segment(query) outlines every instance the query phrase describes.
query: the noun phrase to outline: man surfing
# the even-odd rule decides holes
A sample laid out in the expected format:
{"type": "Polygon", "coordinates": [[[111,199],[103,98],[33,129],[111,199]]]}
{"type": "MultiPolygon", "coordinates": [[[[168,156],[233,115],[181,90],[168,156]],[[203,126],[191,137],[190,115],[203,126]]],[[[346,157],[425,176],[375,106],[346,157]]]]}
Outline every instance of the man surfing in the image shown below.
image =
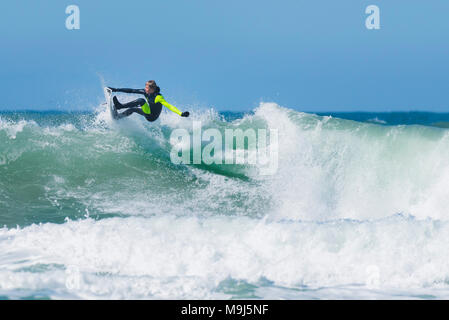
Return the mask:
{"type": "Polygon", "coordinates": [[[119,92],[139,94],[144,95],[144,98],[140,98],[122,105],[118,100],[116,96],[113,97],[113,102],[116,109],[128,109],[123,112],[116,115],[116,119],[120,119],[129,116],[134,113],[137,113],[145,117],[147,121],[153,122],[159,117],[162,110],[162,105],[174,112],[183,117],[189,117],[189,111],[182,112],[174,106],[165,101],[164,97],[160,93],[160,89],[154,80],[150,80],[146,82],[145,89],[112,88],[110,87],[106,87],[113,92],[119,92]]]}

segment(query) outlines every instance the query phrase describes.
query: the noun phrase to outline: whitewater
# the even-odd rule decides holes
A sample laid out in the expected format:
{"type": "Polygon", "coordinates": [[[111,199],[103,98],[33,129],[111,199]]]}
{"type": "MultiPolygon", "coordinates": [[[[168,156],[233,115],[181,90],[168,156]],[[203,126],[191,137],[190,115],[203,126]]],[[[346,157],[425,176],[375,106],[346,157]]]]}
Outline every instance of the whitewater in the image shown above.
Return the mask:
{"type": "Polygon", "coordinates": [[[147,123],[136,115],[118,122],[112,120],[102,106],[90,113],[1,113],[0,121],[0,298],[9,299],[379,299],[448,299],[449,293],[449,129],[423,125],[387,125],[379,119],[370,123],[300,112],[271,103],[261,103],[255,110],[237,117],[228,117],[211,109],[193,112],[189,118],[181,118],[171,113],[163,113],[156,123],[147,123]],[[170,160],[170,133],[180,127],[192,132],[192,121],[201,121],[203,128],[230,129],[273,129],[278,131],[278,169],[273,175],[259,176],[257,165],[173,164],[170,160]]]}

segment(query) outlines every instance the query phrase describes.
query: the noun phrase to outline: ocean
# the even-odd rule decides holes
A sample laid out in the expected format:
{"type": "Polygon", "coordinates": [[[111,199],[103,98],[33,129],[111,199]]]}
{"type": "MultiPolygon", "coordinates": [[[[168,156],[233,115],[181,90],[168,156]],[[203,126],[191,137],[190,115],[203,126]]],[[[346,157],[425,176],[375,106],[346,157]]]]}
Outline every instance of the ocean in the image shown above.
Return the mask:
{"type": "Polygon", "coordinates": [[[307,113],[285,108],[273,103],[262,103],[254,111],[244,113],[218,112],[211,109],[194,111],[188,119],[164,112],[156,123],[148,123],[136,114],[116,123],[101,106],[93,112],[0,112],[0,299],[449,299],[449,123],[449,114],[418,112],[372,113],[307,113]],[[192,121],[200,121],[204,128],[216,128],[220,133],[228,129],[272,129],[278,132],[278,169],[271,175],[257,175],[257,164],[174,164],[169,156],[174,144],[169,135],[178,127],[192,133],[192,121]]]}

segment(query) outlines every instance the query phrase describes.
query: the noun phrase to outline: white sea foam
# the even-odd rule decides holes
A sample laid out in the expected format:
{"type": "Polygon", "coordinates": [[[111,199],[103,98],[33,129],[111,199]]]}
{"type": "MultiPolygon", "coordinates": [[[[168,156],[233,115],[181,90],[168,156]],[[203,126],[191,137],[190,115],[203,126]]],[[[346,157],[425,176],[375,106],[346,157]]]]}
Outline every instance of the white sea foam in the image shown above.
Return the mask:
{"type": "Polygon", "coordinates": [[[0,293],[23,289],[48,290],[53,298],[75,297],[80,298],[203,298],[231,297],[221,290],[219,285],[231,278],[256,285],[262,298],[270,298],[273,286],[283,288],[281,293],[293,298],[312,296],[315,289],[346,292],[346,297],[353,297],[359,292],[368,292],[377,297],[391,297],[391,289],[402,295],[410,290],[442,297],[448,295],[447,284],[449,264],[445,246],[449,239],[449,224],[444,222],[420,221],[411,217],[397,216],[370,222],[360,222],[344,220],[325,223],[262,220],[239,217],[212,217],[205,219],[193,217],[175,217],[170,215],[147,218],[115,218],[98,221],[90,219],[79,221],[68,221],[62,225],[52,224],[35,225],[21,229],[0,229],[0,236],[0,293]],[[351,286],[358,289],[350,292],[351,286]],[[294,288],[303,290],[295,293],[294,288]]]}
{"type": "Polygon", "coordinates": [[[21,121],[15,122],[6,120],[2,120],[0,117],[0,131],[5,131],[7,135],[10,139],[16,139],[17,135],[22,132],[27,125],[32,126],[36,125],[37,124],[33,121],[19,120],[21,121]]]}

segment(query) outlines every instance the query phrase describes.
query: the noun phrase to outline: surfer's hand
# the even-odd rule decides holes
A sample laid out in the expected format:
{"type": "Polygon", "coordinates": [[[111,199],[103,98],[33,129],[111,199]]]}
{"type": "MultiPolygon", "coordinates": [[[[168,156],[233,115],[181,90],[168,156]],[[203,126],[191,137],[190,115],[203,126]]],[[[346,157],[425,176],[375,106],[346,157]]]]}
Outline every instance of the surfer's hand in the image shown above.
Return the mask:
{"type": "Polygon", "coordinates": [[[183,117],[188,117],[189,116],[189,112],[187,111],[184,112],[180,115],[183,117]]]}

